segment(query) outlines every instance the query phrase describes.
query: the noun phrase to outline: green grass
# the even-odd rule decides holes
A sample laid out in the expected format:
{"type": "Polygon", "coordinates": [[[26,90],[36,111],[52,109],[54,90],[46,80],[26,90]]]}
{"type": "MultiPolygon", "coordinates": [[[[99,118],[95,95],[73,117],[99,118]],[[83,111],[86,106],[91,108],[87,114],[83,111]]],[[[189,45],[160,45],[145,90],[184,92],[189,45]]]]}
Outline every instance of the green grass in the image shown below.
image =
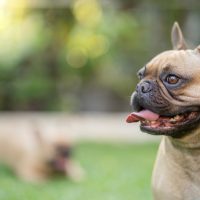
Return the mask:
{"type": "Polygon", "coordinates": [[[78,159],[88,175],[83,182],[77,184],[63,178],[56,178],[43,185],[35,185],[26,183],[16,178],[7,168],[3,167],[0,168],[0,199],[5,200],[152,200],[150,181],[151,181],[151,174],[157,150],[157,144],[147,144],[129,145],[125,144],[117,145],[84,143],[79,145],[78,144],[75,154],[76,161],[78,159]]]}

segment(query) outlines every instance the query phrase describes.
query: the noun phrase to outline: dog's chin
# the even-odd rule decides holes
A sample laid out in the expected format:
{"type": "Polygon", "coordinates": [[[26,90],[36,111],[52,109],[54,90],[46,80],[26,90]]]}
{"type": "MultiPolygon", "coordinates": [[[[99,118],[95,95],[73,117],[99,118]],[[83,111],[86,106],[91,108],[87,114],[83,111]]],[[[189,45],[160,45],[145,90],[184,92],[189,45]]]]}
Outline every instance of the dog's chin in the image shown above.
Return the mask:
{"type": "Polygon", "coordinates": [[[187,112],[178,114],[174,116],[159,116],[159,118],[155,121],[141,120],[140,123],[141,121],[140,129],[144,132],[155,135],[163,135],[179,138],[191,133],[192,131],[193,130],[197,128],[200,122],[200,111],[190,111],[192,112],[187,112]]]}

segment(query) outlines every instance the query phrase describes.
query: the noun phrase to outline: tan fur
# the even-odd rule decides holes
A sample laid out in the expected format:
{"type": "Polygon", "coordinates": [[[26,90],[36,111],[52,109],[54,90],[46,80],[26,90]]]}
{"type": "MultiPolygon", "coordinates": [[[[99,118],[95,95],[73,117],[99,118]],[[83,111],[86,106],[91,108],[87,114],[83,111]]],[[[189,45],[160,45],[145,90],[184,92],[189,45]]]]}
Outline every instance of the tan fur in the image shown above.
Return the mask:
{"type": "Polygon", "coordinates": [[[199,199],[200,195],[200,134],[200,130],[198,129],[192,133],[188,136],[181,139],[174,139],[170,137],[164,136],[161,142],[158,153],[155,165],[152,179],[152,183],[154,195],[154,200],[194,200],[199,199]]]}
{"type": "MultiPolygon", "coordinates": [[[[195,130],[190,132],[187,136],[177,139],[167,136],[163,136],[159,149],[155,165],[152,179],[152,183],[154,198],[156,200],[200,200],[200,126],[195,130]]],[[[145,79],[156,79],[162,91],[162,95],[173,104],[176,105],[188,106],[193,105],[200,106],[200,53],[199,48],[192,50],[185,50],[186,45],[183,36],[179,27],[176,23],[172,31],[172,37],[176,37],[172,39],[175,50],[166,51],[153,58],[146,66],[147,69],[145,79]],[[170,68],[174,72],[181,74],[189,78],[190,82],[180,89],[173,91],[174,96],[179,97],[179,100],[170,96],[163,85],[159,81],[158,75],[166,68],[170,68]]]]}
{"type": "MultiPolygon", "coordinates": [[[[8,121],[1,121],[2,125],[0,129],[0,163],[5,165],[9,167],[14,171],[17,176],[26,181],[37,183],[40,183],[48,180],[52,175],[52,171],[47,164],[48,159],[54,158],[55,150],[56,146],[59,145],[71,146],[72,145],[67,134],[55,126],[53,129],[47,130],[50,125],[44,126],[34,122],[26,123],[23,121],[10,119],[8,124],[8,121]]],[[[65,172],[62,176],[69,176],[72,180],[77,181],[81,180],[83,177],[83,171],[79,165],[79,164],[74,162],[71,157],[66,164],[66,168],[65,172]]]]}

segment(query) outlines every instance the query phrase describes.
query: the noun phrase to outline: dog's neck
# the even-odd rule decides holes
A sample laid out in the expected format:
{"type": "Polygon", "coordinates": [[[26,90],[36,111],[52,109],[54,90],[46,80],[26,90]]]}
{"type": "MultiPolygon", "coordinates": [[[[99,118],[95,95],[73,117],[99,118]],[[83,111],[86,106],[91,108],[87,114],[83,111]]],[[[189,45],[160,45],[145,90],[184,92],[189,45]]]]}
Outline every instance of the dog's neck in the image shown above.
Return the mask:
{"type": "Polygon", "coordinates": [[[183,137],[181,138],[176,138],[168,137],[172,144],[175,146],[183,148],[194,149],[200,149],[200,127],[199,126],[196,130],[190,131],[192,132],[187,134],[183,137]]]}

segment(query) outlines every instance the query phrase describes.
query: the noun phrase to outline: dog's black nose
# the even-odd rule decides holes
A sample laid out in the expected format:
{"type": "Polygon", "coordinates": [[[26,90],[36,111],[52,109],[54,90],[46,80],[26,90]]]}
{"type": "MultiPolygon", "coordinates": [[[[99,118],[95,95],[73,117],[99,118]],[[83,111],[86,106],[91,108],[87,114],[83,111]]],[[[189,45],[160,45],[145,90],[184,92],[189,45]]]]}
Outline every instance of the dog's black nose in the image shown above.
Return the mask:
{"type": "Polygon", "coordinates": [[[58,147],[57,145],[57,155],[62,156],[60,157],[65,157],[66,158],[71,156],[72,152],[72,148],[68,146],[63,145],[59,145],[58,147]]]}
{"type": "Polygon", "coordinates": [[[146,93],[150,92],[152,90],[152,86],[150,82],[149,81],[145,81],[143,82],[138,84],[136,90],[137,92],[146,93]]]}

